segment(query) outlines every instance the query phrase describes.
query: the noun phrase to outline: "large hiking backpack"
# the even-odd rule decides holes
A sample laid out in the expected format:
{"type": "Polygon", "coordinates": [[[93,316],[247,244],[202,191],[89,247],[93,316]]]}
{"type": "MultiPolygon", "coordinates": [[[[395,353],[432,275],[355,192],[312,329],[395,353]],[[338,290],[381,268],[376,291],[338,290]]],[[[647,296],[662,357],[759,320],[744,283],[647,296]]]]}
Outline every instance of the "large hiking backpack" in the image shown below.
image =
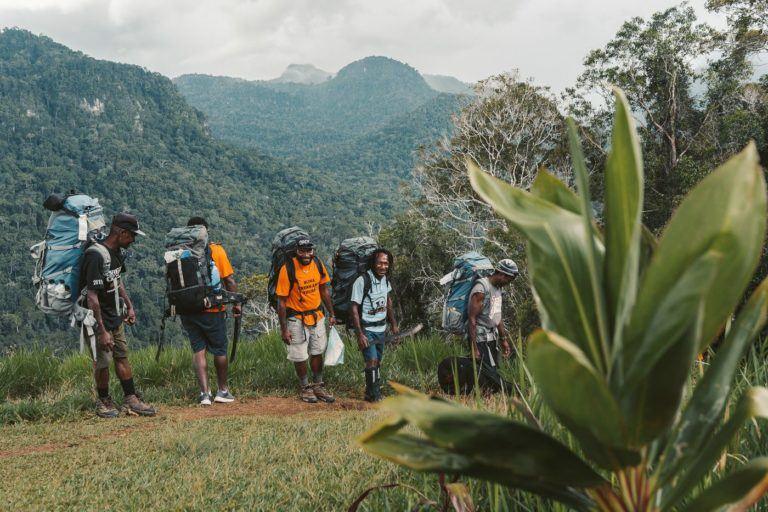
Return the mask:
{"type": "MultiPolygon", "coordinates": [[[[59,316],[71,316],[75,311],[76,302],[80,294],[80,268],[83,255],[87,247],[105,237],[105,224],[103,210],[99,203],[98,199],[72,191],[68,194],[53,194],[46,199],[43,206],[52,212],[46,230],[45,239],[30,248],[31,256],[37,261],[32,280],[37,290],[35,301],[38,308],[47,314],[59,316]]],[[[108,266],[110,262],[108,250],[105,260],[108,266]]]]}
{"type": "Polygon", "coordinates": [[[212,260],[207,228],[202,225],[175,227],[166,235],[164,244],[166,249],[164,254],[167,298],[170,309],[169,315],[199,313],[206,309],[226,303],[222,291],[221,280],[217,268],[212,260]]]}
{"type": "Polygon", "coordinates": [[[454,334],[465,334],[468,312],[469,296],[472,288],[478,279],[491,275],[494,271],[494,266],[488,258],[477,252],[472,251],[457,257],[454,261],[452,271],[440,280],[440,284],[445,287],[446,298],[443,310],[442,321],[442,329],[454,334]]]}
{"type": "Polygon", "coordinates": [[[350,313],[352,287],[357,278],[362,275],[364,279],[364,287],[363,300],[370,293],[371,287],[370,276],[367,271],[369,267],[371,255],[379,246],[373,238],[364,236],[347,239],[341,242],[334,256],[333,263],[333,276],[331,281],[332,295],[334,311],[337,321],[346,325],[350,328],[354,326],[350,313]]]}
{"type": "MultiPolygon", "coordinates": [[[[271,265],[268,280],[268,298],[270,306],[277,311],[277,298],[276,289],[280,270],[285,264],[291,289],[296,281],[293,259],[296,255],[297,245],[298,240],[304,238],[309,238],[308,233],[299,227],[295,226],[280,231],[276,235],[272,242],[272,254],[271,265]]],[[[324,267],[316,255],[314,259],[321,276],[324,276],[324,267]]]]}

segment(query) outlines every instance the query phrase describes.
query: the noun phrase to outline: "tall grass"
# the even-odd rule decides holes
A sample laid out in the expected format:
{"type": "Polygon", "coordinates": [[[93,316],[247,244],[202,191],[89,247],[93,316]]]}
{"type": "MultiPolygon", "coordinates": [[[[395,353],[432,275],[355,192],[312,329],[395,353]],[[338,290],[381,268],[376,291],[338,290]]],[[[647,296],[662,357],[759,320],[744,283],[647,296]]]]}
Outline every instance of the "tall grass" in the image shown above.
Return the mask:
{"type": "MultiPolygon", "coordinates": [[[[16,350],[0,361],[0,425],[27,420],[72,418],[92,408],[93,398],[92,363],[87,355],[76,353],[58,356],[46,348],[33,347],[16,350]]],[[[238,397],[263,395],[294,395],[298,390],[293,364],[287,360],[284,344],[275,334],[240,341],[236,362],[229,367],[229,386],[238,397]]],[[[199,393],[191,364],[192,356],[189,347],[167,347],[161,354],[159,361],[155,361],[156,347],[147,347],[130,353],[129,357],[137,387],[147,401],[163,404],[193,403],[199,393]]],[[[446,343],[437,337],[411,339],[395,349],[385,350],[382,376],[419,389],[437,390],[435,366],[443,357],[463,352],[457,344],[446,343]]],[[[345,364],[325,369],[324,376],[329,388],[339,395],[362,399],[364,363],[354,341],[346,340],[345,364]]],[[[122,397],[119,383],[113,374],[110,391],[114,397],[122,397]]],[[[213,365],[209,357],[209,373],[213,378],[213,365]]]]}

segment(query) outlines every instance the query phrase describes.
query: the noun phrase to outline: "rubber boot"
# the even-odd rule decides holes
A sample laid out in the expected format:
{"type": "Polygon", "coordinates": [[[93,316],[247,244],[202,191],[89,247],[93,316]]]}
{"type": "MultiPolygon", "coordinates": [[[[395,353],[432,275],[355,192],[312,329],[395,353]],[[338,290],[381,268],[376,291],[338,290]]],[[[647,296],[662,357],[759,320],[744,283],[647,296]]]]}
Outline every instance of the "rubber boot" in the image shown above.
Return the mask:
{"type": "Polygon", "coordinates": [[[373,401],[377,402],[382,400],[381,386],[380,365],[373,368],[374,372],[373,391],[373,401]]]}
{"type": "Polygon", "coordinates": [[[375,400],[374,387],[376,367],[372,367],[370,368],[365,368],[365,400],[369,402],[374,402],[375,400]]]}

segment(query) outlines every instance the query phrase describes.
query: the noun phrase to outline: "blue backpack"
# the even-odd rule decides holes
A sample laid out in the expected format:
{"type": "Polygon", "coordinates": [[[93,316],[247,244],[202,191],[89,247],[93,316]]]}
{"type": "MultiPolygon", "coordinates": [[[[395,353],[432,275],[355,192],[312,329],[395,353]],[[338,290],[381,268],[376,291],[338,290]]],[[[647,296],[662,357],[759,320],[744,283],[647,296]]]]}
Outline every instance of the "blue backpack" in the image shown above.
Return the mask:
{"type": "Polygon", "coordinates": [[[43,206],[52,212],[47,227],[44,240],[31,247],[31,256],[36,262],[32,280],[36,290],[35,302],[38,308],[46,314],[62,317],[69,317],[73,326],[77,325],[81,330],[81,351],[87,336],[90,340],[92,351],[95,358],[95,336],[93,332],[94,316],[80,300],[80,273],[83,256],[86,251],[97,251],[101,256],[108,271],[110,264],[110,254],[102,245],[93,242],[102,240],[106,236],[104,215],[98,199],[72,191],[68,194],[53,194],[46,199],[43,206]]]}
{"type": "Polygon", "coordinates": [[[452,271],[440,280],[440,284],[444,286],[446,298],[443,310],[442,321],[442,327],[445,331],[455,334],[465,334],[468,312],[469,295],[474,285],[478,279],[491,275],[494,271],[494,266],[488,258],[477,252],[472,251],[457,257],[454,261],[452,271]]]}

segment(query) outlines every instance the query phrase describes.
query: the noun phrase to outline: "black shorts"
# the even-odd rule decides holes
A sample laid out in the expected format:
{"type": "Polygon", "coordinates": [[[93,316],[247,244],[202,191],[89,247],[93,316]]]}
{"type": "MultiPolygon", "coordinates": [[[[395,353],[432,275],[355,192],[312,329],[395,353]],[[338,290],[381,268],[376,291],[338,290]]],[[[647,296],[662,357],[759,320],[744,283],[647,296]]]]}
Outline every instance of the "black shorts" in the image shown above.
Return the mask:
{"type": "Polygon", "coordinates": [[[226,312],[219,312],[215,313],[202,313],[196,314],[180,315],[182,326],[190,341],[193,352],[197,352],[206,349],[215,356],[223,356],[227,355],[227,347],[228,341],[226,333],[226,312]]]}

